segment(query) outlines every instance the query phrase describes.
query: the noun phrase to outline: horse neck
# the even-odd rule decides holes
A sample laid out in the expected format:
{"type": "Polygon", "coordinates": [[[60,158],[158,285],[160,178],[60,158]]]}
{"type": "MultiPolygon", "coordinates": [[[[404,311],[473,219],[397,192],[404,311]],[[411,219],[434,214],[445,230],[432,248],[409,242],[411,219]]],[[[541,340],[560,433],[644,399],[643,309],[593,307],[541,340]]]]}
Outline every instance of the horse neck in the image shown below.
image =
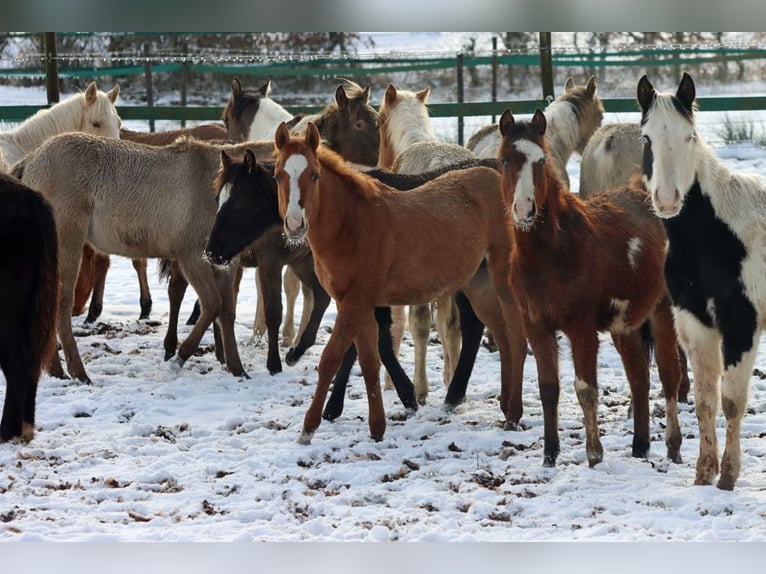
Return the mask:
{"type": "Polygon", "coordinates": [[[286,109],[269,98],[261,98],[258,110],[253,119],[248,137],[249,140],[274,140],[275,132],[281,122],[286,122],[293,118],[293,115],[289,113],[286,109]]]}
{"type": "Polygon", "coordinates": [[[565,165],[574,151],[580,148],[581,132],[580,125],[573,106],[567,102],[554,101],[546,108],[545,113],[548,124],[546,135],[550,147],[560,158],[565,165]]]}
{"type": "Polygon", "coordinates": [[[413,106],[398,106],[394,109],[394,113],[390,114],[386,124],[386,133],[394,158],[398,157],[402,152],[413,144],[428,141],[439,141],[433,130],[432,123],[425,106],[421,104],[413,106]]]}
{"type": "Polygon", "coordinates": [[[44,141],[53,136],[62,133],[74,131],[80,131],[84,95],[78,94],[47,109],[40,110],[15,129],[9,133],[14,143],[26,153],[30,152],[40,146],[44,141]]]}

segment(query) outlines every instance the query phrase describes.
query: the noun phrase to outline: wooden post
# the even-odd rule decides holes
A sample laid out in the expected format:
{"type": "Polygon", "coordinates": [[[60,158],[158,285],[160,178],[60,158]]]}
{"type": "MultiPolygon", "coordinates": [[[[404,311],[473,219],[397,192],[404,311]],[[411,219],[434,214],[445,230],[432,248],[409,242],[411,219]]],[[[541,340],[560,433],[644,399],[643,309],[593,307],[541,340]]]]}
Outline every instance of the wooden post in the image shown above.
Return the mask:
{"type": "Polygon", "coordinates": [[[45,79],[47,98],[48,104],[59,103],[60,97],[56,38],[56,34],[52,32],[45,32],[43,38],[43,44],[45,63],[45,69],[46,75],[45,79]]]}
{"type": "MultiPolygon", "coordinates": [[[[462,52],[457,53],[457,102],[461,105],[464,101],[464,56],[462,52]]],[[[461,110],[458,116],[458,144],[462,146],[464,141],[464,118],[461,110]]]]}
{"type": "Polygon", "coordinates": [[[543,98],[549,102],[555,98],[553,88],[553,72],[551,42],[551,32],[540,32],[539,37],[541,65],[541,70],[543,94],[543,98]]]}
{"type": "MultiPolygon", "coordinates": [[[[153,107],[153,83],[152,78],[151,63],[149,59],[149,47],[147,42],[143,46],[143,52],[145,59],[144,68],[145,74],[146,96],[147,107],[153,107]]],[[[150,133],[155,131],[155,122],[153,118],[149,120],[150,133]]]]}

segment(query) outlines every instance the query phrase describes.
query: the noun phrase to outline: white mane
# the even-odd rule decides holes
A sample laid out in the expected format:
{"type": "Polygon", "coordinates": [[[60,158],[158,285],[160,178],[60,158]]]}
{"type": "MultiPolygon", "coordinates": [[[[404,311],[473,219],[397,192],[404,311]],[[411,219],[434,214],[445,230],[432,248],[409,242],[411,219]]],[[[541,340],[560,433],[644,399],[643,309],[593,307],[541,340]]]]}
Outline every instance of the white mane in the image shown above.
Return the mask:
{"type": "Polygon", "coordinates": [[[247,140],[273,140],[274,138],[276,129],[281,122],[290,120],[294,117],[286,109],[269,98],[264,97],[260,99],[258,110],[255,115],[252,122],[247,140]]]}
{"type": "Polygon", "coordinates": [[[547,106],[544,112],[548,126],[546,133],[551,148],[557,152],[565,166],[572,153],[576,150],[581,139],[581,127],[576,114],[574,106],[569,102],[555,100],[547,106]]]}
{"type": "Polygon", "coordinates": [[[438,141],[433,129],[430,117],[425,102],[421,101],[415,92],[404,90],[398,90],[396,104],[388,110],[389,114],[386,121],[386,128],[395,157],[399,156],[402,152],[413,144],[425,141],[438,141]]]}

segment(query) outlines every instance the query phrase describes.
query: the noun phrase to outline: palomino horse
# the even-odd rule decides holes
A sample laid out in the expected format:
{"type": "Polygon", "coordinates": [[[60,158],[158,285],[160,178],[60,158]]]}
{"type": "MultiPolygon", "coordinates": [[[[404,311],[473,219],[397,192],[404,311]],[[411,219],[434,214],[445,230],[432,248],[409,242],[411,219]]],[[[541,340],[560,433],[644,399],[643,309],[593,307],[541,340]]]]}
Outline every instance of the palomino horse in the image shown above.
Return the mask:
{"type": "MultiPolygon", "coordinates": [[[[379,146],[377,122],[377,112],[369,103],[370,85],[364,88],[352,81],[344,78],[335,90],[334,101],[326,106],[319,114],[309,116],[319,129],[325,144],[349,161],[362,165],[373,166],[377,163],[379,146]]],[[[282,120],[292,125],[291,131],[296,134],[303,133],[306,123],[301,123],[304,118],[294,117],[281,106],[270,99],[270,81],[259,88],[243,88],[238,78],[233,79],[231,96],[224,109],[223,116],[231,140],[237,142],[268,140],[272,142],[275,130],[282,120]]],[[[289,266],[284,275],[284,286],[287,303],[283,328],[283,344],[288,347],[296,343],[294,311],[300,284],[295,274],[289,266]]],[[[254,339],[259,338],[267,330],[261,284],[256,273],[257,300],[253,332],[254,339]]],[[[301,338],[310,316],[312,289],[303,286],[304,303],[298,338],[301,338]]],[[[247,267],[257,266],[257,262],[251,256],[252,250],[247,250],[240,255],[240,264],[247,267]]]]}
{"type": "MultiPolygon", "coordinates": [[[[380,134],[380,146],[378,166],[398,173],[417,174],[474,159],[474,154],[461,145],[439,141],[434,132],[426,104],[430,93],[430,86],[418,92],[399,89],[393,84],[389,84],[379,110],[378,123],[380,134]]],[[[429,388],[425,365],[432,318],[431,307],[429,303],[422,305],[412,305],[409,309],[409,324],[415,350],[415,370],[413,381],[419,403],[425,403],[429,388]]],[[[437,327],[442,344],[444,359],[443,380],[446,385],[451,381],[457,362],[460,349],[459,320],[456,306],[451,293],[447,293],[434,303],[437,310],[437,327]]],[[[398,353],[403,332],[403,309],[394,309],[395,323],[395,349],[398,353]]]]}
{"type": "Polygon", "coordinates": [[[0,441],[18,440],[27,441],[33,439],[37,385],[43,364],[55,350],[55,322],[58,293],[57,249],[55,220],[50,204],[38,193],[5,174],[0,174],[0,267],[2,271],[0,275],[0,364],[6,380],[6,391],[0,430],[0,441]]]}
{"type": "MultiPolygon", "coordinates": [[[[92,248],[86,244],[83,249],[82,261],[75,290],[73,315],[81,314],[89,297],[90,303],[85,323],[92,323],[100,316],[103,306],[103,296],[106,276],[110,263],[109,256],[105,254],[96,254],[92,248]]],[[[155,132],[142,132],[120,128],[120,139],[156,146],[169,145],[180,137],[188,136],[203,140],[224,142],[228,139],[227,132],[223,124],[207,123],[193,127],[155,132]]],[[[139,319],[147,319],[151,313],[152,301],[148,281],[146,259],[134,259],[132,263],[139,279],[140,297],[140,312],[139,319]]]]}
{"type": "MultiPolygon", "coordinates": [[[[50,139],[16,165],[15,173],[24,182],[41,192],[53,205],[58,230],[59,266],[61,281],[61,300],[58,311],[58,332],[70,375],[81,381],[89,380],[72,333],[71,318],[73,295],[83,245],[87,240],[97,251],[132,258],[164,258],[176,260],[201,299],[202,316],[178,351],[178,361],[181,365],[196,350],[207,327],[215,320],[220,324],[224,355],[228,369],[234,376],[247,376],[241,363],[234,334],[235,305],[233,285],[234,273],[214,268],[201,257],[215,215],[216,203],[210,186],[218,167],[220,153],[215,146],[190,139],[181,139],[169,146],[158,147],[82,134],[63,134],[50,139]]],[[[56,352],[49,370],[61,372],[60,359],[56,352]]]]}
{"type": "Polygon", "coordinates": [[[61,133],[79,131],[118,139],[121,120],[114,106],[119,94],[119,86],[115,85],[109,92],[98,91],[96,82],[91,82],[83,93],[74,95],[61,102],[54,104],[49,108],[41,109],[14,129],[0,134],[0,172],[7,173],[15,163],[50,137],[61,133]]]}
{"type": "MultiPolygon", "coordinates": [[[[288,242],[299,243],[308,240],[314,256],[316,274],[335,301],[338,311],[334,328],[320,358],[317,388],[305,417],[300,442],[308,443],[321,422],[323,405],[332,379],[349,347],[355,344],[367,391],[370,433],[375,440],[383,439],[386,423],[379,381],[378,331],[374,311],[375,307],[397,305],[422,304],[467,285],[485,260],[501,302],[505,325],[518,325],[518,309],[508,284],[510,242],[497,171],[483,167],[454,171],[403,194],[348,166],[337,154],[320,146],[319,130],[310,121],[305,136],[291,136],[283,122],[277,130],[275,141],[278,153],[274,172],[278,187],[279,208],[288,242]]],[[[518,345],[511,358],[511,346],[504,330],[496,334],[501,360],[501,407],[509,420],[515,407],[520,410],[521,376],[527,345],[518,345]],[[512,374],[518,377],[518,388],[511,388],[512,374]]]]}
{"type": "MultiPolygon", "coordinates": [[[[563,93],[546,107],[544,112],[548,126],[546,136],[550,151],[550,157],[562,180],[569,186],[569,179],[566,167],[568,160],[574,152],[582,154],[592,135],[601,125],[604,109],[597,92],[597,82],[595,76],[591,76],[584,86],[578,86],[571,77],[566,80],[563,93]]],[[[497,151],[501,142],[501,136],[496,124],[479,129],[466,143],[466,147],[470,149],[479,157],[497,157],[497,151]]]]}
{"type": "Polygon", "coordinates": [[[716,424],[720,382],[720,400],[726,420],[726,440],[717,487],[732,490],[741,470],[740,431],[761,333],[766,323],[766,286],[763,279],[766,262],[766,234],[762,216],[766,208],[766,181],[760,176],[730,171],[697,132],[695,124],[695,85],[690,75],[684,73],[676,92],[658,93],[644,75],[638,83],[637,95],[641,110],[641,130],[644,148],[642,172],[655,213],[661,218],[669,237],[665,273],[672,300],[677,334],[692,366],[700,449],[696,465],[696,484],[710,485],[720,470],[716,424]]]}
{"type": "Polygon", "coordinates": [[[544,465],[554,466],[559,453],[558,420],[559,377],[557,331],[561,331],[570,339],[575,373],[575,390],[584,414],[587,459],[591,467],[602,461],[603,454],[597,419],[598,392],[597,375],[598,331],[609,331],[625,368],[633,400],[634,429],[632,455],[645,458],[649,450],[649,361],[642,342],[642,328],[648,319],[656,346],[657,359],[666,402],[666,442],[668,459],[680,463],[681,436],[677,410],[677,394],[680,381],[680,368],[671,310],[663,273],[665,238],[662,226],[648,207],[648,194],[637,185],[597,194],[585,202],[569,192],[549,160],[549,145],[545,137],[546,117],[539,109],[529,122],[516,122],[508,109],[498,122],[503,138],[499,151],[503,194],[513,221],[510,231],[514,237],[510,281],[521,307],[526,333],[536,361],[544,418],[544,465]]]}

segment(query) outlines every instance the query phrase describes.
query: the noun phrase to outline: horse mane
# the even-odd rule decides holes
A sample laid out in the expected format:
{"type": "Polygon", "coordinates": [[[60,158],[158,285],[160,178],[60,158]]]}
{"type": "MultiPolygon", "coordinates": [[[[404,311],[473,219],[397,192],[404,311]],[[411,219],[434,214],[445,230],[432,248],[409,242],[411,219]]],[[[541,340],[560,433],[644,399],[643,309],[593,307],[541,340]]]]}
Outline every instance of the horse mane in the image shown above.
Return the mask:
{"type": "Polygon", "coordinates": [[[585,111],[588,102],[596,98],[603,114],[603,106],[596,96],[590,96],[584,88],[577,88],[563,94],[547,106],[544,112],[549,125],[556,124],[564,127],[554,130],[548,130],[547,136],[553,143],[553,148],[558,150],[562,149],[573,150],[581,149],[586,142],[580,142],[580,119],[585,111]]]}
{"type": "Polygon", "coordinates": [[[348,165],[346,161],[338,154],[325,146],[320,145],[316,152],[318,159],[323,170],[327,169],[344,182],[346,186],[356,191],[359,196],[365,199],[370,200],[381,196],[382,184],[372,177],[348,165]]]}
{"type": "Polygon", "coordinates": [[[389,140],[393,139],[389,134],[401,134],[401,138],[397,141],[390,142],[395,149],[394,156],[398,156],[403,150],[415,143],[426,140],[434,141],[438,140],[434,132],[427,106],[413,91],[397,89],[396,102],[392,105],[388,105],[384,99],[380,107],[379,114],[381,124],[385,124],[389,140]]]}
{"type": "MultiPolygon", "coordinates": [[[[84,97],[85,93],[78,93],[61,102],[55,104],[49,108],[40,109],[14,129],[6,133],[12,137],[14,141],[19,147],[28,151],[37,147],[41,142],[53,135],[60,133],[79,130],[84,97]]],[[[97,113],[101,113],[107,105],[102,97],[98,97],[96,101],[97,113]]]]}

